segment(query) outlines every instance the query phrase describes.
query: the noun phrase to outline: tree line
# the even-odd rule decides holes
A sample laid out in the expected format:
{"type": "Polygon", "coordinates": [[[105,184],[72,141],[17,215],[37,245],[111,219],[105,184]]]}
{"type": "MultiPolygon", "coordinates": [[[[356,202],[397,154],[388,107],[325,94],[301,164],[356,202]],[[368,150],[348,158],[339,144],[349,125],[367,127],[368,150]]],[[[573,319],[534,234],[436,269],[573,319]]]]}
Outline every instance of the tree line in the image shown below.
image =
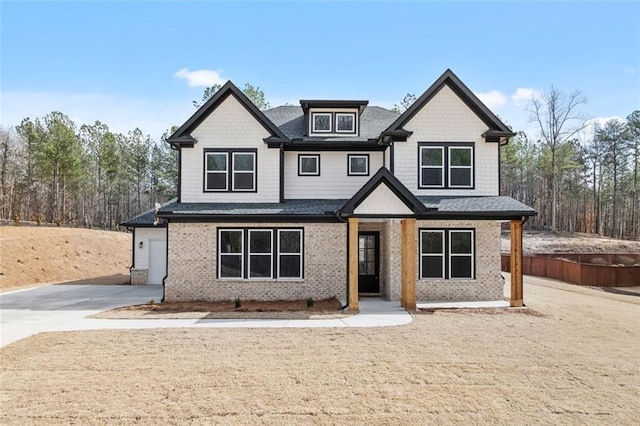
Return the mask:
{"type": "MultiPolygon", "coordinates": [[[[78,126],[62,112],[52,112],[41,118],[25,118],[16,128],[0,128],[0,218],[21,221],[31,221],[115,229],[122,221],[175,197],[177,190],[177,155],[164,141],[175,128],[165,132],[160,141],[154,141],[137,128],[125,134],[114,133],[101,121],[78,126]]],[[[521,131],[501,148],[501,192],[535,208],[539,214],[528,221],[529,228],[592,233],[626,239],[640,239],[640,199],[638,170],[640,163],[640,111],[633,111],[624,122],[614,118],[586,133],[589,121],[581,109],[587,100],[578,90],[567,95],[553,88],[533,98],[528,105],[531,121],[537,125],[540,137],[533,139],[521,131]]],[[[270,108],[263,91],[247,83],[242,91],[262,110],[270,108]]],[[[392,110],[402,113],[416,100],[415,95],[408,94],[392,110]]],[[[201,100],[192,102],[196,108],[202,106],[221,86],[216,85],[205,89],[201,100]]]]}
{"type": "Polygon", "coordinates": [[[177,153],[171,150],[168,144],[156,142],[137,128],[125,134],[111,132],[107,125],[99,121],[78,126],[65,114],[55,111],[41,118],[25,118],[16,128],[0,129],[0,218],[18,221],[29,221],[114,229],[123,221],[139,213],[154,207],[155,202],[163,202],[175,196],[177,177],[177,153]]]}
{"type": "MultiPolygon", "coordinates": [[[[640,197],[638,176],[640,161],[640,110],[635,110],[625,120],[611,119],[600,125],[589,124],[593,131],[585,132],[585,125],[579,123],[584,118],[578,117],[574,126],[568,126],[555,132],[556,137],[545,138],[544,132],[539,139],[532,139],[521,131],[505,146],[501,147],[501,194],[510,196],[535,208],[539,214],[529,219],[529,228],[559,231],[592,233],[616,238],[640,240],[640,197]]],[[[546,135],[554,135],[553,126],[559,127],[559,117],[572,117],[565,109],[564,114],[540,113],[542,124],[550,130],[546,135]]]]}

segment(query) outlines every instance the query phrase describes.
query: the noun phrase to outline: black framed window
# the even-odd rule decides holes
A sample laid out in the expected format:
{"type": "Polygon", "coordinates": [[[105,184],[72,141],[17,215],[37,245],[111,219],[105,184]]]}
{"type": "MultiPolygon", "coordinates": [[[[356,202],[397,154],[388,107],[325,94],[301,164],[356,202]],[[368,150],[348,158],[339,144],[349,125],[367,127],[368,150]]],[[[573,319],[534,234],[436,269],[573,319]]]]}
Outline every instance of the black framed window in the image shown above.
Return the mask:
{"type": "Polygon", "coordinates": [[[474,279],[475,275],[475,230],[471,229],[420,229],[420,279],[432,278],[447,279],[474,279]]]}
{"type": "Polygon", "coordinates": [[[348,176],[369,176],[369,154],[350,154],[347,156],[348,160],[348,176]]]}
{"type": "Polygon", "coordinates": [[[420,189],[436,189],[441,188],[464,189],[474,189],[474,143],[419,143],[418,159],[419,163],[418,182],[420,189]]]}
{"type": "Polygon", "coordinates": [[[320,154],[298,154],[298,176],[320,176],[320,154]]]}
{"type": "Polygon", "coordinates": [[[303,228],[218,228],[218,237],[217,253],[218,263],[218,279],[302,279],[304,270],[303,263],[303,228]]]}
{"type": "Polygon", "coordinates": [[[302,248],[303,246],[303,237],[302,230],[298,229],[278,229],[278,260],[277,264],[278,276],[281,278],[302,278],[303,260],[302,248]]]}
{"type": "Polygon", "coordinates": [[[244,243],[243,230],[233,229],[219,230],[218,241],[218,273],[220,278],[242,278],[244,267],[244,243]]]}
{"type": "Polygon", "coordinates": [[[204,175],[204,192],[255,192],[257,185],[257,151],[249,149],[245,150],[219,150],[207,149],[204,153],[204,162],[205,166],[204,175]]]}

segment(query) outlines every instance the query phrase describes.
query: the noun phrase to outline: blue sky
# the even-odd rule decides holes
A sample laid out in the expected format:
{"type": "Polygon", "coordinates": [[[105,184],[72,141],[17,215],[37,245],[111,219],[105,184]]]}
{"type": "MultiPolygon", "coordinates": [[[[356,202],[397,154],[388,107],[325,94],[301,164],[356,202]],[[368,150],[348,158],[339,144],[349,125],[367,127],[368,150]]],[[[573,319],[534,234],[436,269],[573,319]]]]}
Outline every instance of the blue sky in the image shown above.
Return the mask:
{"type": "Polygon", "coordinates": [[[39,117],[58,109],[79,124],[102,120],[118,133],[139,128],[157,140],[165,129],[185,121],[195,110],[190,101],[200,98],[205,85],[230,79],[240,87],[248,82],[261,88],[272,106],[307,98],[368,99],[371,104],[391,107],[409,93],[419,95],[449,67],[484,101],[513,128],[534,132],[523,109],[527,97],[553,85],[565,93],[579,88],[589,99],[583,110],[592,117],[625,117],[640,106],[640,2],[250,2],[160,1],[130,2],[17,2],[1,1],[1,100],[0,123],[5,127],[19,124],[24,117],[39,117]]]}

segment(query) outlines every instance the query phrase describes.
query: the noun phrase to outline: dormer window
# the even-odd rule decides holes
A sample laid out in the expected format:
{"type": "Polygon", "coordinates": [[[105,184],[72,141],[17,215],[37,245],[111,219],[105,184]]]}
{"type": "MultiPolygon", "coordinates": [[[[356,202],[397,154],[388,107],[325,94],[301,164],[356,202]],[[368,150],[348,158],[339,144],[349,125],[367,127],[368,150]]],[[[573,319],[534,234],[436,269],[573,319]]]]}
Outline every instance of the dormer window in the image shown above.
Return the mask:
{"type": "Polygon", "coordinates": [[[313,133],[332,133],[332,113],[321,113],[317,112],[312,114],[312,120],[313,124],[312,129],[313,133]]]}
{"type": "Polygon", "coordinates": [[[301,100],[300,102],[307,121],[307,132],[306,136],[314,137],[356,137],[360,134],[359,127],[360,117],[367,105],[369,101],[349,100],[301,100]]]}
{"type": "Polygon", "coordinates": [[[355,133],[355,113],[336,113],[336,133],[355,133]]]}

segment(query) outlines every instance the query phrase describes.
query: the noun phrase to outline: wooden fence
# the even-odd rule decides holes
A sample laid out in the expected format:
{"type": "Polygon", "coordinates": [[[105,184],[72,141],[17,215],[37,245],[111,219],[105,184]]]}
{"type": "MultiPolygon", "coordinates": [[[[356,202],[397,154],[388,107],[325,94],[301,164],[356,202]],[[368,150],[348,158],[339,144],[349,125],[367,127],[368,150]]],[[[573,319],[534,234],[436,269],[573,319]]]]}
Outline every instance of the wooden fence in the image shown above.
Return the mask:
{"type": "MultiPolygon", "coordinates": [[[[533,256],[523,256],[523,274],[555,279],[579,285],[605,287],[621,287],[640,286],[640,254],[540,254],[533,256]]],[[[502,254],[502,270],[510,273],[510,254],[502,254]]]]}

